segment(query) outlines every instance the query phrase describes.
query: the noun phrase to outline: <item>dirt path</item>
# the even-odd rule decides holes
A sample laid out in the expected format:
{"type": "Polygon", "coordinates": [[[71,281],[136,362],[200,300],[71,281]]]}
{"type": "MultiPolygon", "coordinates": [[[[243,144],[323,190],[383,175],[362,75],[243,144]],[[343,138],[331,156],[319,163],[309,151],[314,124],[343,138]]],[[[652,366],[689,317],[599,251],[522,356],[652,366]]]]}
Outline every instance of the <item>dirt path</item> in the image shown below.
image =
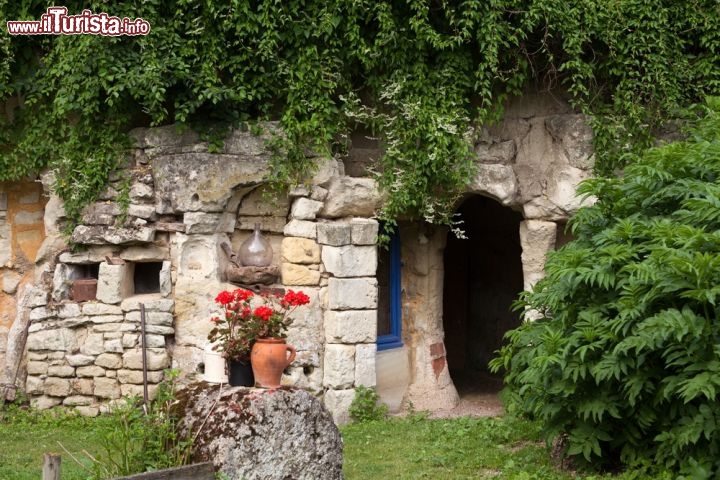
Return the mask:
{"type": "Polygon", "coordinates": [[[465,416],[485,417],[502,415],[504,412],[502,404],[499,398],[499,393],[503,385],[501,379],[484,372],[454,372],[453,379],[461,400],[456,407],[452,409],[435,411],[430,414],[429,418],[451,418],[465,416]]]}
{"type": "Polygon", "coordinates": [[[455,408],[447,410],[439,410],[431,413],[429,418],[452,418],[464,416],[486,417],[502,415],[504,411],[497,393],[476,393],[462,395],[459,403],[455,408]]]}

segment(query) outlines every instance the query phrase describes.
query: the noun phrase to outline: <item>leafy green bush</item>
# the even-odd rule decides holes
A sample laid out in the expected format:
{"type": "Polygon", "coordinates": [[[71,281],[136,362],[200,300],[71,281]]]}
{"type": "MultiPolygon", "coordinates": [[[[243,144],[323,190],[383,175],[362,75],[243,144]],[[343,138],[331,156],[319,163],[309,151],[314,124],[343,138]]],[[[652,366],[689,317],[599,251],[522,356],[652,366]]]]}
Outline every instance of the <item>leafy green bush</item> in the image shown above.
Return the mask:
{"type": "Polygon", "coordinates": [[[549,438],[564,437],[569,455],[605,466],[645,464],[663,466],[696,479],[720,474],[720,324],[718,301],[720,297],[720,99],[710,99],[705,114],[686,141],[651,149],[625,170],[620,178],[590,180],[580,187],[581,193],[598,197],[595,205],[582,209],[570,223],[575,240],[548,257],[546,278],[521,298],[520,306],[537,311],[541,318],[508,333],[509,343],[492,363],[494,370],[506,369],[512,407],[542,420],[549,438]]]}
{"type": "MultiPolygon", "coordinates": [[[[422,0],[268,0],[248,2],[200,1],[142,1],[68,0],[62,3],[72,15],[84,11],[145,20],[152,26],[148,35],[108,37],[93,35],[11,35],[3,25],[0,36],[0,181],[21,179],[48,166],[56,171],[57,191],[64,200],[70,226],[79,220],[82,207],[96,198],[129,143],[124,134],[134,126],[177,124],[202,126],[214,151],[225,127],[258,120],[277,120],[283,133],[273,141],[271,180],[281,185],[306,178],[315,166],[314,154],[326,156],[343,150],[356,121],[354,103],[343,101],[356,94],[369,115],[367,123],[386,148],[378,163],[379,181],[388,201],[379,213],[391,228],[396,218],[409,216],[449,224],[457,195],[465,189],[473,166],[465,133],[498,118],[505,100],[530,88],[567,89],[576,108],[595,115],[596,167],[604,174],[623,164],[618,155],[626,146],[644,146],[676,109],[720,91],[720,18],[715,1],[677,0],[654,1],[478,0],[430,2],[422,0]]],[[[0,19],[39,20],[48,7],[43,1],[0,1],[0,19]]]]}
{"type": "Polygon", "coordinates": [[[387,417],[388,409],[386,405],[379,403],[379,397],[377,393],[374,389],[363,386],[358,386],[355,390],[355,396],[350,406],[349,410],[350,418],[355,422],[360,423],[377,420],[381,420],[387,417]]]}

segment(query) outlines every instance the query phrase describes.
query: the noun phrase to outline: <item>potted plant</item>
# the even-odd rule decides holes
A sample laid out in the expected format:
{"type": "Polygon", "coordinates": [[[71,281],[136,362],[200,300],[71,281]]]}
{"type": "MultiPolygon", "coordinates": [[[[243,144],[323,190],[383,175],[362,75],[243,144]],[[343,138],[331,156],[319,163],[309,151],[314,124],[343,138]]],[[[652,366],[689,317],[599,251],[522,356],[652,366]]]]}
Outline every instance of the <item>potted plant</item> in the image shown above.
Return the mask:
{"type": "Polygon", "coordinates": [[[268,388],[275,388],[279,386],[283,370],[295,359],[295,348],[285,342],[287,328],[292,322],[291,314],[298,306],[309,304],[309,297],[301,291],[295,292],[291,290],[284,294],[262,294],[256,295],[251,291],[243,289],[220,292],[215,300],[224,309],[224,315],[213,317],[215,325],[208,337],[211,342],[217,342],[216,347],[228,361],[231,377],[234,369],[251,364],[255,385],[268,388]]]}
{"type": "Polygon", "coordinates": [[[279,388],[283,370],[294,360],[296,352],[294,347],[286,343],[286,330],[292,322],[291,313],[298,307],[309,303],[309,297],[301,291],[288,290],[284,295],[262,295],[263,303],[253,311],[258,323],[258,335],[251,351],[251,362],[255,378],[256,386],[271,388],[279,388]]]}
{"type": "Polygon", "coordinates": [[[222,291],[216,296],[215,301],[223,310],[223,314],[210,318],[214,325],[207,338],[213,344],[213,349],[220,352],[227,362],[228,382],[234,386],[254,386],[254,380],[250,360],[251,349],[257,337],[259,324],[253,317],[250,302],[254,294],[247,290],[237,289],[233,291],[222,291]]]}

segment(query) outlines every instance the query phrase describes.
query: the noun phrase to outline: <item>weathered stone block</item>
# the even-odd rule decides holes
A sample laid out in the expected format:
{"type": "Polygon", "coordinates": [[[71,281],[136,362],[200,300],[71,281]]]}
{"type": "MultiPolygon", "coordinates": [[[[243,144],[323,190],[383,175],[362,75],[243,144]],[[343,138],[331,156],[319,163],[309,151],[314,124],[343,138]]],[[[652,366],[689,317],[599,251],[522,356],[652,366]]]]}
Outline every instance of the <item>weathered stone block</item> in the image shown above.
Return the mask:
{"type": "Polygon", "coordinates": [[[530,291],[537,282],[545,276],[544,269],[547,253],[554,249],[556,240],[557,226],[554,222],[549,222],[537,220],[526,220],[520,223],[520,238],[522,249],[522,261],[524,280],[524,289],[530,291]]]}
{"type": "Polygon", "coordinates": [[[31,322],[40,321],[50,317],[53,313],[47,309],[49,308],[42,306],[34,308],[30,311],[29,318],[31,322]]]}
{"type": "Polygon", "coordinates": [[[334,310],[348,310],[352,309],[365,310],[377,309],[377,282],[375,278],[330,278],[328,282],[328,292],[327,296],[328,308],[334,310]]]}
{"type": "MultiPolygon", "coordinates": [[[[170,359],[167,353],[164,349],[147,349],[147,370],[161,370],[170,366],[170,359]]],[[[139,348],[134,350],[128,351],[123,354],[123,366],[127,369],[142,369],[142,352],[139,348]]]]}
{"type": "Polygon", "coordinates": [[[338,389],[349,388],[353,386],[355,375],[355,346],[348,345],[328,344],[325,348],[323,385],[331,388],[338,389]]]}
{"type": "Polygon", "coordinates": [[[69,355],[65,358],[70,366],[75,367],[83,366],[93,364],[95,360],[95,355],[76,354],[74,355],[69,355]]]}
{"type": "Polygon", "coordinates": [[[82,223],[88,225],[110,225],[114,223],[115,217],[121,212],[116,202],[97,202],[89,205],[83,210],[83,214],[81,220],[82,223]]]}
{"type": "Polygon", "coordinates": [[[244,266],[238,267],[230,264],[225,271],[228,282],[246,285],[256,285],[254,284],[269,285],[275,283],[280,275],[280,268],[276,265],[271,265],[263,267],[253,266],[244,266]]]}
{"type": "Polygon", "coordinates": [[[53,377],[49,377],[45,379],[44,386],[44,390],[46,395],[57,397],[62,397],[70,395],[72,391],[69,379],[63,378],[53,377]]]}
{"type": "Polygon", "coordinates": [[[75,368],[70,366],[64,365],[52,365],[48,367],[47,374],[53,377],[61,377],[65,378],[73,376],[75,372],[75,368]]]}
{"type": "Polygon", "coordinates": [[[318,243],[325,245],[331,245],[336,246],[347,245],[352,242],[351,225],[344,223],[328,223],[322,222],[317,224],[317,237],[318,243]]]}
{"type": "Polygon", "coordinates": [[[132,246],[125,249],[120,253],[119,257],[125,261],[134,262],[140,262],[163,261],[169,257],[169,248],[165,246],[153,245],[144,245],[142,246],[132,246]]]}
{"type": "Polygon", "coordinates": [[[127,216],[141,218],[149,220],[155,220],[157,216],[154,205],[145,205],[131,204],[128,208],[127,216]]]}
{"type": "Polygon", "coordinates": [[[288,198],[283,196],[276,196],[268,197],[266,191],[262,188],[256,188],[251,192],[244,196],[237,211],[238,216],[263,216],[286,217],[288,213],[289,203],[288,198]]]}
{"type": "Polygon", "coordinates": [[[284,235],[290,237],[301,237],[316,239],[316,223],[311,221],[293,219],[286,224],[283,230],[284,235]]]}
{"type": "Polygon", "coordinates": [[[89,333],[80,348],[80,353],[84,355],[93,356],[98,355],[104,352],[104,336],[100,333],[89,333]]]}
{"type": "Polygon", "coordinates": [[[93,365],[87,366],[77,367],[76,372],[76,377],[100,377],[105,376],[105,369],[98,366],[93,365]]]}
{"type": "Polygon", "coordinates": [[[312,220],[316,218],[317,214],[323,206],[323,202],[309,199],[308,198],[300,197],[295,200],[292,206],[290,216],[292,219],[305,220],[312,220]]]}
{"type": "Polygon", "coordinates": [[[320,272],[316,270],[312,270],[306,266],[289,263],[282,263],[281,270],[282,283],[289,286],[318,285],[320,281],[320,272]]]}
{"type": "Polygon", "coordinates": [[[75,349],[77,345],[77,337],[73,330],[65,328],[55,329],[44,330],[32,332],[28,335],[27,344],[27,350],[44,350],[71,351],[75,349]]]}
{"type": "Polygon", "coordinates": [[[185,233],[191,234],[233,233],[235,226],[235,216],[224,213],[185,212],[183,218],[183,222],[186,226],[185,233]]]}
{"type": "Polygon", "coordinates": [[[475,152],[480,163],[489,164],[505,164],[510,165],[515,158],[517,150],[514,139],[498,143],[492,142],[483,142],[478,144],[475,148],[475,152]]]}
{"type": "Polygon", "coordinates": [[[166,341],[165,336],[161,335],[153,335],[147,334],[145,338],[147,348],[166,348],[166,341]]]}
{"type": "Polygon", "coordinates": [[[94,379],[94,395],[101,398],[115,399],[120,398],[121,394],[119,383],[115,378],[99,377],[94,379]]]}
{"type": "Polygon", "coordinates": [[[30,395],[38,395],[44,393],[44,380],[37,376],[28,375],[25,385],[25,392],[30,395]]]}
{"type": "Polygon", "coordinates": [[[332,414],[334,422],[339,426],[350,422],[349,410],[350,406],[355,397],[355,389],[339,390],[331,390],[326,391],[323,399],[326,407],[332,414]]]}
{"type": "MultiPolygon", "coordinates": [[[[157,311],[146,311],[145,316],[146,325],[155,325],[172,326],[173,322],[173,315],[172,313],[157,311]]],[[[141,311],[130,311],[125,316],[125,320],[128,322],[135,322],[139,323],[141,320],[141,311]]]]}
{"type": "Polygon", "coordinates": [[[282,233],[287,222],[286,216],[237,216],[236,229],[241,229],[237,226],[245,226],[248,228],[258,223],[262,232],[282,233]]]}
{"type": "Polygon", "coordinates": [[[11,270],[8,270],[2,273],[2,291],[12,296],[16,292],[21,279],[21,277],[18,273],[11,270]]]}
{"type": "Polygon", "coordinates": [[[518,194],[519,188],[517,178],[512,166],[499,164],[477,164],[477,174],[468,187],[470,193],[488,196],[507,206],[514,203],[518,194]]]}
{"type": "Polygon", "coordinates": [[[71,385],[73,394],[84,395],[92,395],[94,386],[93,380],[89,378],[76,378],[70,380],[71,385]]]}
{"type": "Polygon", "coordinates": [[[314,186],[310,195],[310,198],[317,201],[322,202],[327,198],[328,194],[328,190],[325,188],[315,185],[317,186],[314,186]]]}
{"type": "Polygon", "coordinates": [[[139,342],[139,335],[135,334],[127,334],[127,333],[122,335],[122,346],[125,348],[133,348],[138,346],[139,342]]]}
{"type": "Polygon", "coordinates": [[[140,327],[138,324],[130,323],[106,323],[94,325],[93,330],[96,332],[126,332],[139,331],[140,327]]]}
{"type": "Polygon", "coordinates": [[[593,165],[593,133],[586,116],[582,115],[569,115],[556,115],[548,117],[545,121],[545,127],[555,141],[559,143],[563,149],[571,166],[585,170],[591,169],[593,165]]]}
{"type": "Polygon", "coordinates": [[[111,323],[121,323],[124,317],[121,315],[99,315],[90,317],[89,318],[91,322],[96,324],[111,323]]]}
{"type": "Polygon", "coordinates": [[[153,189],[149,186],[143,183],[136,182],[131,186],[130,191],[130,199],[134,201],[141,200],[148,200],[153,198],[153,189]]]}
{"type": "Polygon", "coordinates": [[[155,325],[146,325],[146,334],[167,335],[171,335],[175,334],[175,329],[172,327],[163,326],[155,325]]]}
{"type": "Polygon", "coordinates": [[[374,245],[377,243],[377,239],[379,227],[379,223],[375,220],[371,219],[353,218],[351,222],[351,234],[352,244],[357,245],[374,245]]]}
{"type": "Polygon", "coordinates": [[[134,289],[132,276],[128,273],[128,264],[115,265],[111,265],[103,261],[99,266],[99,274],[96,298],[103,303],[112,304],[120,303],[123,299],[131,294],[134,289]]]}
{"type": "Polygon", "coordinates": [[[93,396],[72,395],[65,398],[62,403],[66,406],[88,406],[93,404],[94,400],[93,396]]]}
{"type": "Polygon", "coordinates": [[[377,310],[348,310],[340,311],[328,310],[325,314],[325,338],[327,343],[342,343],[351,344],[375,342],[377,337],[377,310]]]}
{"type": "Polygon", "coordinates": [[[33,398],[31,401],[31,406],[33,409],[42,410],[52,408],[62,403],[62,398],[52,397],[44,395],[44,396],[33,398]]]}
{"type": "Polygon", "coordinates": [[[297,389],[281,389],[271,392],[250,392],[242,388],[217,388],[204,383],[192,385],[183,393],[179,403],[185,407],[179,415],[182,419],[181,432],[201,432],[194,446],[195,459],[212,461],[219,471],[231,478],[280,479],[290,478],[306,480],[338,480],[342,478],[342,439],[329,413],[311,393],[297,389]]]}
{"type": "Polygon", "coordinates": [[[118,245],[138,243],[149,243],[154,240],[155,232],[155,227],[150,227],[138,226],[123,228],[101,225],[78,225],[74,230],[72,234],[72,241],[80,244],[93,245],[101,245],[108,244],[118,245]]]}
{"type": "Polygon", "coordinates": [[[268,167],[263,157],[252,157],[241,155],[230,155],[200,152],[188,152],[165,155],[157,155],[152,160],[155,182],[156,209],[158,213],[191,212],[203,211],[208,212],[222,212],[237,188],[250,188],[262,182],[267,172],[268,167]]]}
{"type": "Polygon", "coordinates": [[[355,386],[363,385],[367,387],[375,387],[377,383],[376,372],[376,360],[377,346],[373,343],[369,343],[367,344],[360,344],[356,345],[355,360],[355,386]]]}
{"type": "Polygon", "coordinates": [[[36,286],[31,288],[27,295],[26,303],[27,307],[31,308],[35,307],[44,306],[48,304],[48,294],[42,287],[36,286]]]}
{"type": "Polygon", "coordinates": [[[283,261],[298,264],[311,264],[320,262],[320,247],[313,239],[293,237],[287,237],[282,240],[281,249],[281,254],[283,261]]]}
{"type": "Polygon", "coordinates": [[[104,353],[99,355],[95,361],[95,364],[101,367],[111,369],[117,369],[122,367],[122,356],[117,353],[104,353]]]}
{"type": "Polygon", "coordinates": [[[159,298],[150,298],[134,296],[123,300],[120,306],[123,312],[140,311],[140,303],[144,303],[146,312],[152,311],[159,312],[173,312],[175,303],[173,299],[159,298]]]}
{"type": "MultiPolygon", "coordinates": [[[[143,385],[143,372],[140,370],[133,370],[121,369],[117,371],[117,379],[124,384],[134,384],[143,385]]],[[[163,379],[163,371],[147,371],[147,378],[149,383],[160,383],[163,379]]]]}
{"type": "Polygon", "coordinates": [[[159,286],[160,294],[164,297],[170,296],[172,292],[172,267],[170,261],[163,261],[161,269],[159,275],[159,286]]]}
{"type": "Polygon", "coordinates": [[[362,246],[346,245],[341,247],[329,246],[324,246],[322,250],[322,259],[325,270],[337,277],[360,277],[375,276],[377,269],[377,250],[375,246],[362,246]]]}
{"type": "Polygon", "coordinates": [[[328,218],[346,217],[347,216],[368,217],[372,216],[380,204],[381,198],[377,185],[374,179],[368,178],[357,178],[343,176],[331,178],[328,187],[328,194],[323,207],[319,214],[320,216],[328,218]]]}
{"type": "Polygon", "coordinates": [[[122,315],[122,310],[119,306],[115,305],[110,305],[102,303],[94,302],[85,302],[82,306],[82,314],[90,316],[101,315],[122,315]]]}
{"type": "Polygon", "coordinates": [[[41,361],[27,361],[27,371],[28,375],[45,375],[48,371],[48,363],[41,361]]]}

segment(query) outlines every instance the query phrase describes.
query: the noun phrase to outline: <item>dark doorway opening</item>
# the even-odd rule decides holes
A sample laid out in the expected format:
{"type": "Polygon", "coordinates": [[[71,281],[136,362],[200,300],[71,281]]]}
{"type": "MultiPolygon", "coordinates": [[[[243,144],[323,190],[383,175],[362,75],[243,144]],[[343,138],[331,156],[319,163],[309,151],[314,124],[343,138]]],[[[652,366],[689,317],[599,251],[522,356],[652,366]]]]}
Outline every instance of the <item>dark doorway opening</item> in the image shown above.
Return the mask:
{"type": "Polygon", "coordinates": [[[458,210],[467,239],[458,239],[453,233],[449,233],[444,254],[444,281],[443,318],[447,359],[451,376],[460,396],[498,392],[502,385],[502,379],[489,373],[488,364],[502,344],[504,333],[520,324],[520,314],[511,310],[512,303],[523,288],[523,279],[519,230],[522,215],[486,197],[474,196],[467,199],[458,210]]]}

